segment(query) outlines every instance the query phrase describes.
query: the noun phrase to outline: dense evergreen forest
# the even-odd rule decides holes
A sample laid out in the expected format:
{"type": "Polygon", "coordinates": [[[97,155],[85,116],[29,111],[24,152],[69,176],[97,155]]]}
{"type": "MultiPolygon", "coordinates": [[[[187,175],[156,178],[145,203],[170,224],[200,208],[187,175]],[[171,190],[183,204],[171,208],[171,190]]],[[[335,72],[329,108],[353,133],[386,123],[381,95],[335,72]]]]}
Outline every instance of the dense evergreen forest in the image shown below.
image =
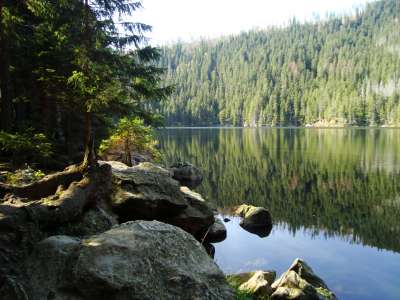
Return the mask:
{"type": "Polygon", "coordinates": [[[101,0],[65,0],[59,1],[37,0],[0,0],[0,158],[10,159],[17,163],[39,162],[56,166],[55,158],[60,165],[81,160],[85,149],[85,162],[90,163],[96,158],[95,149],[102,139],[112,134],[111,130],[121,117],[128,117],[119,126],[135,128],[157,122],[157,117],[144,109],[144,104],[155,99],[161,99],[170,93],[171,88],[161,86],[160,81],[163,70],[155,65],[160,55],[159,50],[147,45],[145,34],[152,28],[148,25],[134,22],[134,12],[141,7],[141,1],[101,0]],[[136,118],[131,123],[129,118],[136,118]]]}
{"type": "Polygon", "coordinates": [[[400,125],[400,0],[384,0],[370,3],[353,14],[344,16],[332,16],[324,20],[304,23],[292,20],[288,26],[263,30],[256,30],[234,36],[188,44],[179,43],[171,47],[164,47],[162,65],[168,68],[167,81],[176,86],[176,90],[170,99],[159,106],[160,112],[166,116],[167,125],[267,125],[278,126],[315,124],[326,125],[400,125]]]}

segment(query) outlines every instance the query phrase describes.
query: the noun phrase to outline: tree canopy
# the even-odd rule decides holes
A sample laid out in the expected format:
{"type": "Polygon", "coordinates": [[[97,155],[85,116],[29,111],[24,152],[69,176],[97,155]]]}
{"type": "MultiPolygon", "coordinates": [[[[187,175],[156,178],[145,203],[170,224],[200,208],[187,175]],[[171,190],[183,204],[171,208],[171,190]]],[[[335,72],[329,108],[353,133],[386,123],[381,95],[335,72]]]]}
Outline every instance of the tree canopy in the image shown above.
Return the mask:
{"type": "Polygon", "coordinates": [[[162,86],[160,82],[163,69],[155,65],[160,56],[159,50],[147,45],[145,33],[151,30],[151,26],[134,21],[134,12],[142,6],[141,1],[99,0],[71,0],[53,1],[45,0],[9,1],[1,0],[0,53],[0,86],[1,90],[0,107],[0,131],[23,136],[28,131],[34,134],[42,134],[50,141],[59,157],[65,155],[66,162],[80,160],[85,145],[87,152],[93,145],[98,146],[100,142],[108,133],[108,129],[122,117],[139,117],[149,124],[157,119],[148,109],[148,103],[161,99],[170,93],[171,88],[162,86]]]}

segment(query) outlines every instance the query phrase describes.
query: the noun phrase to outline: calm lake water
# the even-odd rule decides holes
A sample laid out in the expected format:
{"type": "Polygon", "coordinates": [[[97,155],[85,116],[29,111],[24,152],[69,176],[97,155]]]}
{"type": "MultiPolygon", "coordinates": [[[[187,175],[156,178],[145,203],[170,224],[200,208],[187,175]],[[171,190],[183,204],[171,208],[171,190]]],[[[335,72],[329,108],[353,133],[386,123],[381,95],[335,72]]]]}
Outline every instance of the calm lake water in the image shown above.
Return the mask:
{"type": "Polygon", "coordinates": [[[227,274],[260,269],[275,269],[279,274],[285,271],[296,257],[301,257],[311,265],[315,272],[321,276],[340,299],[400,299],[400,130],[394,129],[283,129],[271,128],[249,129],[209,129],[165,129],[160,132],[160,146],[167,162],[181,160],[190,162],[202,168],[205,174],[204,182],[197,190],[224,214],[230,207],[244,203],[266,207],[271,211],[275,226],[268,237],[262,238],[244,231],[240,226],[237,217],[227,224],[228,238],[223,242],[216,245],[216,262],[227,274]]]}

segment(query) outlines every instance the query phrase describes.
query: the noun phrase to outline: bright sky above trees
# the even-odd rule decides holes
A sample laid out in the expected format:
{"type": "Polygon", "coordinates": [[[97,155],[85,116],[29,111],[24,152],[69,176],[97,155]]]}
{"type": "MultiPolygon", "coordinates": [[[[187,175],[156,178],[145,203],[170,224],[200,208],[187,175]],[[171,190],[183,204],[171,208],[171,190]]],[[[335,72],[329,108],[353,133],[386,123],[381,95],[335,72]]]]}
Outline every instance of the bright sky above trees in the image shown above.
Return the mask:
{"type": "Polygon", "coordinates": [[[153,26],[153,32],[150,36],[153,44],[163,44],[180,39],[187,41],[201,37],[216,37],[222,35],[230,34],[259,27],[264,28],[270,25],[281,25],[287,23],[294,15],[298,20],[312,19],[318,14],[322,19],[329,12],[341,13],[350,11],[361,6],[371,0],[245,0],[143,0],[144,9],[140,12],[135,14],[136,18],[140,21],[153,26]]]}

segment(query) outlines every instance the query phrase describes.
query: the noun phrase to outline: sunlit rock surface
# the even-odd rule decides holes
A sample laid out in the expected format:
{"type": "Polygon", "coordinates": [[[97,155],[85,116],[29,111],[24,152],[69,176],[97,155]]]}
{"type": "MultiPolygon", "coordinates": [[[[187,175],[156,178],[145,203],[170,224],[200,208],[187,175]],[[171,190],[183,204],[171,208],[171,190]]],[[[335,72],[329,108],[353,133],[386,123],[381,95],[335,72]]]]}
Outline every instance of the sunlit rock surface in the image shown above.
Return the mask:
{"type": "Polygon", "coordinates": [[[308,264],[300,259],[296,259],[289,268],[288,271],[281,275],[279,279],[272,284],[272,288],[274,291],[270,299],[277,300],[295,299],[298,300],[334,300],[338,298],[331,292],[323,280],[316,275],[308,264]]]}
{"type": "Polygon", "coordinates": [[[136,221],[124,223],[101,234],[82,240],[65,236],[53,236],[39,243],[28,261],[28,266],[30,281],[29,293],[33,299],[68,299],[72,300],[91,299],[212,299],[234,299],[233,293],[226,281],[224,275],[199,243],[189,234],[174,226],[156,221],[136,221]]]}

